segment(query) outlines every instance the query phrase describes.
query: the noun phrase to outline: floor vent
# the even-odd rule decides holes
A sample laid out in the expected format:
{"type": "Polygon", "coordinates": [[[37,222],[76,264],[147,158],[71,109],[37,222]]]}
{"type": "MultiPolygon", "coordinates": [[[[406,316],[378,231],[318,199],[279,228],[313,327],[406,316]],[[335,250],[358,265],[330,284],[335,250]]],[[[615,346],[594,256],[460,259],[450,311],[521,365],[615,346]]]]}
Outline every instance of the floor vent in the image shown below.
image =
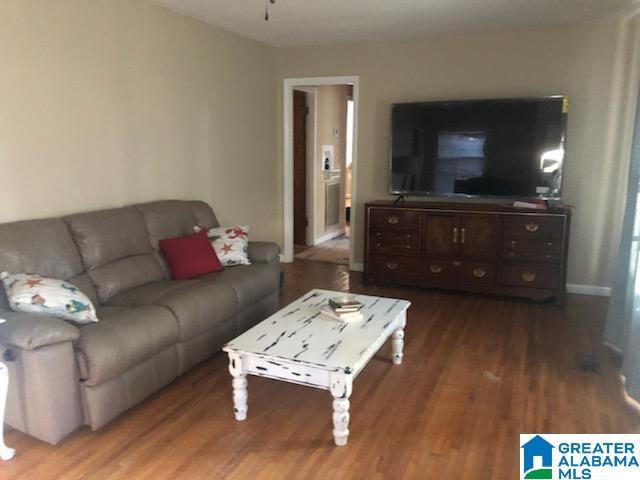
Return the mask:
{"type": "Polygon", "coordinates": [[[341,188],[341,184],[337,182],[335,183],[327,183],[325,187],[325,229],[335,226],[340,224],[340,212],[341,200],[340,196],[341,188]]]}

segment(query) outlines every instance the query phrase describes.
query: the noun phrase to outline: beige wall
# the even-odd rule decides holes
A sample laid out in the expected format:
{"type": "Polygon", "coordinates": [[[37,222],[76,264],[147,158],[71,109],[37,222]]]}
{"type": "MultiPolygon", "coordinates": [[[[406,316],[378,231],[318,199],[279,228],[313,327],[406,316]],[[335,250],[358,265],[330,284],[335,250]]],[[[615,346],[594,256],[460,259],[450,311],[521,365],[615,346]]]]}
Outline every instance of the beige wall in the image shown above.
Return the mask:
{"type": "Polygon", "coordinates": [[[624,202],[633,100],[638,74],[631,60],[638,58],[638,23],[611,21],[568,27],[439,36],[406,42],[275,49],[185,17],[178,16],[141,0],[3,0],[0,4],[0,57],[3,63],[0,78],[0,222],[53,215],[164,198],[200,198],[213,204],[223,223],[249,223],[253,228],[253,238],[282,241],[282,78],[303,76],[360,75],[360,90],[356,259],[362,261],[362,212],[364,201],[386,198],[390,103],[403,101],[568,94],[571,100],[564,194],[566,202],[576,205],[572,233],[569,282],[608,286],[624,202]]]}
{"type": "Polygon", "coordinates": [[[196,198],[211,202],[223,223],[249,223],[253,229],[253,239],[280,239],[282,226],[272,219],[279,216],[281,197],[277,188],[275,105],[275,49],[173,13],[140,0],[1,0],[0,5],[0,57],[3,63],[0,78],[0,221],[39,217],[165,198],[196,198]]]}
{"type": "MultiPolygon", "coordinates": [[[[573,218],[569,275],[569,283],[608,286],[617,244],[626,164],[618,148],[619,129],[626,126],[616,121],[624,116],[623,106],[629,104],[629,95],[619,95],[623,90],[622,80],[629,79],[629,72],[622,71],[630,60],[629,41],[625,39],[626,29],[617,21],[568,27],[439,36],[412,42],[358,44],[318,47],[278,49],[278,92],[280,101],[282,94],[282,79],[292,77],[309,77],[339,75],[356,75],[360,76],[357,187],[356,261],[361,263],[363,256],[363,205],[366,201],[389,198],[387,186],[390,105],[395,102],[426,100],[539,96],[559,93],[568,95],[571,101],[564,189],[565,202],[576,206],[573,218]]],[[[281,111],[277,125],[282,129],[281,111]]],[[[279,158],[283,147],[280,139],[279,158]]]]}

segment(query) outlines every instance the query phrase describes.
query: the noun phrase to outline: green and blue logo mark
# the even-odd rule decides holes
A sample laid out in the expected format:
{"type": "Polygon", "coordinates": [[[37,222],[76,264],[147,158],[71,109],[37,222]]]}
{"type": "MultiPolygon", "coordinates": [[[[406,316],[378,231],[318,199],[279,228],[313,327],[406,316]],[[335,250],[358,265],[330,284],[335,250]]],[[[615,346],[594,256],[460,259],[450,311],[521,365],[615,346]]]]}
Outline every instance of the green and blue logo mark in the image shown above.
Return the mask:
{"type": "Polygon", "coordinates": [[[520,434],[520,480],[640,480],[640,434],[520,434]]]}
{"type": "Polygon", "coordinates": [[[526,480],[533,479],[553,480],[553,450],[555,447],[549,442],[539,435],[536,435],[521,446],[522,452],[521,468],[522,467],[521,478],[526,480]]]}

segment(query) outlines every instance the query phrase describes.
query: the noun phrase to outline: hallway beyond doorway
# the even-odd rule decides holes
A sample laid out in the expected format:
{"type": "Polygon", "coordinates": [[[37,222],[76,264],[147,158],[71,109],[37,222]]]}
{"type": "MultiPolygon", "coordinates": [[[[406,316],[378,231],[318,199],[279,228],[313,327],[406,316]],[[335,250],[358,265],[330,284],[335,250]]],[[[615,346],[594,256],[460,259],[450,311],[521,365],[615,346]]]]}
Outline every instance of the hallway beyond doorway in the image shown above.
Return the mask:
{"type": "Polygon", "coordinates": [[[293,160],[293,224],[294,256],[299,259],[322,261],[336,264],[349,265],[350,253],[350,228],[352,196],[352,176],[354,125],[354,109],[353,84],[346,84],[294,86],[292,110],[293,126],[292,144],[293,160]]]}
{"type": "Polygon", "coordinates": [[[350,238],[348,235],[348,227],[347,232],[344,234],[312,247],[295,245],[295,259],[318,261],[342,265],[349,265],[350,238]]]}

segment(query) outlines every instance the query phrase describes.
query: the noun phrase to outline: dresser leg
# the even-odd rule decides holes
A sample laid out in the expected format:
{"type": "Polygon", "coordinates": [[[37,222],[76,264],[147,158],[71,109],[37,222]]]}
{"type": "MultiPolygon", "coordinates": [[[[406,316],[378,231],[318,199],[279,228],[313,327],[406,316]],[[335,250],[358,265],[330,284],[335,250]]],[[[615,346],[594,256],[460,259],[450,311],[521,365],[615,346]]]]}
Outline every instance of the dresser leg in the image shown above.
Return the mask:
{"type": "Polygon", "coordinates": [[[5,461],[12,459],[15,454],[15,450],[7,446],[4,442],[4,417],[8,388],[8,382],[9,378],[8,373],[8,368],[4,364],[0,362],[0,458],[5,461]]]}
{"type": "Polygon", "coordinates": [[[562,292],[556,296],[555,303],[556,307],[564,308],[566,305],[566,299],[567,295],[566,292],[562,292]]]}
{"type": "Polygon", "coordinates": [[[333,403],[333,422],[334,426],[333,433],[335,445],[339,446],[343,446],[347,445],[349,433],[349,427],[350,415],[349,411],[350,405],[349,397],[352,390],[352,375],[336,372],[332,377],[330,390],[334,398],[333,403]]]}
{"type": "Polygon", "coordinates": [[[248,394],[246,373],[244,371],[242,363],[242,359],[240,355],[233,353],[229,353],[229,370],[233,378],[232,382],[233,390],[234,414],[237,421],[244,421],[247,416],[247,412],[248,408],[247,404],[248,394]]]}

